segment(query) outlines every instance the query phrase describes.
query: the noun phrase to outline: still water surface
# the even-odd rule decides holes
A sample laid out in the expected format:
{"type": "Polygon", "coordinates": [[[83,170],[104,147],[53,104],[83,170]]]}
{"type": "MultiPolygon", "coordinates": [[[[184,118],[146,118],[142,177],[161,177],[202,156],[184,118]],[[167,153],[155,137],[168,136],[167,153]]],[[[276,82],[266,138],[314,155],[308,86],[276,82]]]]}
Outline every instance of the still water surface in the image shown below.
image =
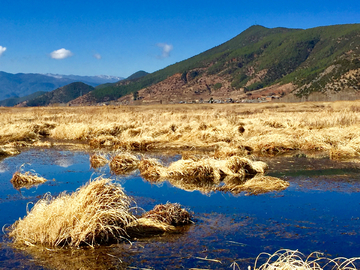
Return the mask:
{"type": "MultiPolygon", "coordinates": [[[[0,161],[0,226],[9,225],[26,214],[26,205],[30,202],[35,202],[47,192],[56,195],[64,191],[72,192],[92,178],[102,175],[113,178],[121,183],[127,194],[134,197],[139,207],[149,211],[156,204],[176,201],[194,213],[195,224],[184,227],[180,233],[136,240],[132,243],[123,243],[104,247],[55,250],[29,248],[25,250],[14,249],[4,234],[0,234],[0,269],[187,269],[192,268],[215,269],[231,269],[230,265],[235,259],[243,269],[254,262],[257,255],[262,252],[273,253],[281,248],[296,249],[308,255],[313,251],[320,251],[331,257],[360,257],[360,239],[359,235],[360,219],[360,166],[356,163],[333,162],[326,158],[308,158],[303,155],[262,159],[270,165],[269,175],[276,176],[290,182],[290,187],[284,191],[253,196],[239,195],[218,192],[203,194],[198,191],[189,192],[176,188],[165,182],[160,185],[151,184],[140,177],[137,173],[126,177],[118,177],[111,175],[107,166],[99,170],[90,169],[89,158],[90,153],[83,151],[70,151],[58,149],[36,150],[25,151],[17,156],[8,158],[0,161]],[[43,177],[54,180],[30,189],[15,190],[10,182],[12,175],[21,165],[26,163],[25,170],[34,170],[43,177]]],[[[158,156],[167,164],[181,156],[158,156]]]]}

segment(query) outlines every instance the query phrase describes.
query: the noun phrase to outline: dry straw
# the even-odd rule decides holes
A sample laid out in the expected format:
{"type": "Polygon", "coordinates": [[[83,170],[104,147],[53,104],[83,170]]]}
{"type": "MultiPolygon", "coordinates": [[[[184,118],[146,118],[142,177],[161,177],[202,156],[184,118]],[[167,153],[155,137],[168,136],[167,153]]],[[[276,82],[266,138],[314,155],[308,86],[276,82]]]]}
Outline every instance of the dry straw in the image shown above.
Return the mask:
{"type": "Polygon", "coordinates": [[[273,254],[263,253],[259,254],[255,261],[254,270],[321,270],[325,269],[338,270],[353,270],[358,269],[355,264],[355,262],[360,260],[360,258],[352,258],[348,259],[344,258],[338,258],[332,259],[324,257],[322,253],[316,252],[311,253],[308,257],[296,250],[281,249],[277,251],[273,254]],[[262,256],[266,256],[267,258],[266,262],[258,266],[258,264],[262,256]]]}
{"type": "Polygon", "coordinates": [[[175,226],[191,223],[191,215],[178,204],[159,205],[139,219],[133,214],[132,199],[125,194],[122,187],[108,179],[99,177],[91,181],[71,194],[62,193],[55,199],[48,194],[36,203],[23,219],[20,219],[8,228],[10,237],[13,238],[15,244],[31,246],[40,245],[53,247],[64,246],[78,247],[82,245],[94,246],[96,244],[107,243],[140,236],[149,236],[155,234],[176,231],[175,226]]]}
{"type": "Polygon", "coordinates": [[[171,225],[175,226],[189,224],[191,223],[191,215],[186,209],[182,208],[180,204],[176,203],[171,203],[167,202],[169,203],[156,205],[153,210],[151,210],[142,215],[143,218],[146,218],[154,220],[171,225]]]}
{"type": "Polygon", "coordinates": [[[130,206],[133,202],[124,192],[121,186],[111,182],[111,179],[97,178],[70,195],[63,193],[54,199],[49,194],[37,202],[24,218],[19,220],[11,226],[9,236],[13,238],[15,243],[33,245],[44,245],[54,247],[68,245],[76,247],[86,244],[92,246],[96,243],[107,242],[113,240],[119,240],[126,235],[125,227],[131,222],[137,219],[130,211],[130,206]]]}
{"type": "Polygon", "coordinates": [[[28,172],[23,173],[19,171],[18,171],[14,173],[11,180],[10,181],[13,185],[15,189],[19,189],[25,187],[25,188],[29,188],[35,185],[38,185],[46,182],[48,180],[44,178],[37,175],[36,173],[28,171],[28,172]]]}
{"type": "Polygon", "coordinates": [[[91,168],[95,168],[94,169],[104,166],[109,162],[106,155],[104,154],[94,154],[90,156],[90,162],[91,168]]]}
{"type": "Polygon", "coordinates": [[[160,177],[165,175],[165,172],[166,168],[161,164],[159,160],[152,158],[148,158],[150,159],[144,159],[140,160],[138,168],[142,177],[151,182],[157,182],[160,178],[160,177]]]}
{"type": "Polygon", "coordinates": [[[267,164],[261,161],[253,161],[245,157],[231,156],[224,160],[212,158],[202,158],[195,156],[187,156],[188,159],[182,159],[171,163],[168,167],[164,167],[158,160],[152,159],[144,159],[140,161],[139,166],[140,173],[146,180],[154,182],[163,181],[167,179],[172,185],[188,191],[198,190],[204,193],[208,193],[212,191],[220,191],[231,192],[235,194],[242,192],[246,192],[252,194],[258,194],[273,191],[279,191],[287,188],[289,183],[278,178],[267,176],[264,175],[268,168],[267,164]]]}
{"type": "Polygon", "coordinates": [[[176,226],[186,225],[192,223],[191,219],[192,217],[190,213],[186,209],[182,208],[180,204],[176,203],[166,203],[157,205],[151,210],[143,214],[141,218],[138,219],[134,222],[128,225],[127,230],[128,234],[134,237],[137,237],[162,233],[167,232],[176,232],[176,226]]]}
{"type": "Polygon", "coordinates": [[[127,174],[137,169],[139,163],[139,159],[134,155],[128,152],[122,152],[113,157],[109,164],[110,166],[111,171],[115,173],[116,174],[127,174]]]}

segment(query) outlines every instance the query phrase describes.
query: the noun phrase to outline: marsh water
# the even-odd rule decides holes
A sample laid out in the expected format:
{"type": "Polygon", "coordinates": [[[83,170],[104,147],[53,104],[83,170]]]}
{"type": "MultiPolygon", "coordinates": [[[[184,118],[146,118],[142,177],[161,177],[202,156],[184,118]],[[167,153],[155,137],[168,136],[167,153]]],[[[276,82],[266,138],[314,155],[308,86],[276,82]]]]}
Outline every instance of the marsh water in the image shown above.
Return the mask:
{"type": "MultiPolygon", "coordinates": [[[[54,249],[28,247],[23,249],[15,248],[3,232],[0,237],[0,269],[188,269],[192,268],[211,269],[233,269],[229,266],[235,260],[243,270],[253,264],[258,254],[262,252],[273,253],[282,248],[298,250],[307,255],[314,251],[319,251],[330,257],[360,257],[360,163],[332,161],[326,156],[310,157],[304,154],[296,154],[286,157],[260,158],[269,164],[270,169],[268,175],[279,177],[290,182],[289,188],[283,191],[257,195],[237,194],[217,192],[206,194],[196,191],[189,192],[172,186],[167,181],[159,185],[152,184],[141,178],[137,173],[124,177],[112,175],[107,165],[99,170],[90,169],[89,158],[90,152],[69,150],[52,148],[23,151],[20,155],[0,160],[0,225],[6,227],[25,215],[28,202],[35,202],[47,192],[56,195],[64,191],[72,192],[92,178],[102,175],[112,178],[123,186],[127,194],[133,196],[139,207],[149,211],[158,203],[177,202],[194,213],[194,224],[183,227],[177,234],[166,234],[102,247],[71,249],[54,249]],[[33,170],[50,181],[44,184],[28,189],[15,190],[10,182],[12,175],[24,163],[24,170],[33,170]]],[[[182,157],[179,155],[164,155],[157,153],[152,155],[168,163],[182,157]]]]}

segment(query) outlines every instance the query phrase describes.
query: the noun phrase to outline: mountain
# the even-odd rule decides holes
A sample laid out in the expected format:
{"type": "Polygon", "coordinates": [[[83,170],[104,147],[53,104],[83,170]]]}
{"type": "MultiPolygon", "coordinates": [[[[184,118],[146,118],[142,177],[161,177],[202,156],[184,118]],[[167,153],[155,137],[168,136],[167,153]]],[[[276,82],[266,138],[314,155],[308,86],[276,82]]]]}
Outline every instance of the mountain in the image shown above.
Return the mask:
{"type": "Polygon", "coordinates": [[[55,89],[59,87],[64,86],[71,83],[80,81],[88,84],[94,86],[108,82],[114,82],[119,81],[122,77],[104,76],[77,76],[73,75],[35,74],[25,74],[23,73],[13,74],[0,71],[0,100],[11,98],[23,97],[39,91],[47,92],[55,89]]]}
{"type": "Polygon", "coordinates": [[[55,78],[62,79],[67,79],[72,80],[78,82],[82,82],[95,87],[96,86],[101,84],[110,83],[114,83],[124,79],[123,77],[115,76],[104,75],[90,76],[69,75],[63,75],[47,73],[48,74],[42,74],[44,75],[55,78]]]}
{"type": "Polygon", "coordinates": [[[330,92],[353,91],[357,92],[360,86],[360,23],[350,25],[339,25],[320,27],[309,29],[268,28],[257,25],[251,27],[229,41],[193,57],[142,77],[137,80],[97,86],[95,90],[88,94],[88,100],[95,102],[101,102],[113,100],[137,100],[143,103],[150,102],[178,102],[182,100],[194,100],[216,98],[242,98],[259,95],[259,91],[269,94],[285,95],[290,92],[297,97],[305,97],[315,92],[325,93],[330,92]]]}
{"type": "MultiPolygon", "coordinates": [[[[149,73],[142,70],[136,72],[125,79],[117,82],[115,83],[108,83],[100,85],[99,85],[94,89],[96,90],[114,88],[121,86],[125,86],[136,82],[145,76],[149,74],[149,73]]],[[[96,103],[98,101],[91,95],[91,91],[89,93],[83,96],[79,97],[74,100],[70,101],[70,105],[88,105],[96,103]]],[[[103,101],[107,101],[112,100],[106,97],[105,97],[103,101]]]]}
{"type": "Polygon", "coordinates": [[[57,104],[66,103],[83,95],[95,89],[93,87],[85,84],[81,82],[75,82],[62,87],[57,89],[39,96],[32,99],[26,100],[18,106],[45,106],[53,104],[57,104]]]}
{"type": "Polygon", "coordinates": [[[126,78],[126,80],[135,80],[145,76],[149,74],[149,73],[142,70],[139,71],[133,74],[126,78]]]}
{"type": "Polygon", "coordinates": [[[0,101],[0,106],[11,107],[23,102],[29,100],[33,99],[46,93],[47,92],[39,91],[32,94],[22,97],[14,97],[3,100],[0,101]]]}

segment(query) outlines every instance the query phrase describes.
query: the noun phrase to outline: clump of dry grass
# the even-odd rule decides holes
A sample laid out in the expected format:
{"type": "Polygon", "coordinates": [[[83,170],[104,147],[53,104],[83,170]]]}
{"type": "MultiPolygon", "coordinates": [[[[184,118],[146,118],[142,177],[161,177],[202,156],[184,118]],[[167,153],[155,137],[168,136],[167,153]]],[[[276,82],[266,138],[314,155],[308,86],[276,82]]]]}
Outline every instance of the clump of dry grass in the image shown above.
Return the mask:
{"type": "Polygon", "coordinates": [[[166,176],[169,178],[179,178],[185,181],[191,181],[189,182],[198,181],[202,182],[211,181],[216,181],[216,182],[220,181],[221,173],[220,169],[216,166],[217,160],[210,158],[205,159],[201,159],[197,161],[191,159],[185,160],[179,160],[171,164],[166,170],[166,176]]]}
{"type": "Polygon", "coordinates": [[[148,158],[150,159],[144,159],[140,160],[138,168],[142,177],[144,177],[146,180],[155,182],[159,180],[160,177],[164,175],[164,170],[166,169],[158,160],[153,158],[148,158]]]}
{"type": "Polygon", "coordinates": [[[353,270],[358,269],[354,263],[355,261],[359,261],[360,258],[353,258],[347,259],[342,257],[333,259],[328,258],[324,257],[322,253],[316,252],[311,253],[308,257],[296,250],[281,249],[272,254],[265,253],[261,253],[256,259],[254,267],[254,270],[320,270],[326,269],[339,270],[353,270]],[[262,256],[269,257],[264,264],[257,266],[259,261],[262,256]]]}
{"type": "Polygon", "coordinates": [[[110,166],[111,171],[115,173],[116,174],[126,174],[131,172],[137,169],[139,163],[139,159],[134,155],[128,152],[122,152],[113,157],[109,164],[110,166]]]}
{"type": "Polygon", "coordinates": [[[105,165],[109,162],[106,155],[102,154],[94,154],[90,156],[90,162],[91,168],[95,168],[94,169],[101,167],[105,165]]]}
{"type": "Polygon", "coordinates": [[[154,209],[147,212],[142,215],[142,218],[146,218],[150,219],[171,225],[175,226],[189,224],[191,223],[191,215],[186,209],[182,208],[180,204],[176,203],[169,203],[169,202],[165,204],[160,204],[155,206],[154,209]]]}
{"type": "Polygon", "coordinates": [[[125,227],[131,222],[137,219],[130,211],[132,201],[124,192],[121,186],[110,181],[111,179],[97,178],[80,188],[75,193],[69,194],[63,193],[54,199],[48,194],[42,199],[38,201],[23,219],[20,219],[9,228],[9,235],[16,243],[28,245],[42,245],[54,247],[67,245],[77,247],[84,244],[92,246],[97,243],[106,242],[113,240],[119,240],[126,235],[125,227]]]}
{"type": "Polygon", "coordinates": [[[20,171],[18,171],[14,173],[10,181],[13,185],[15,189],[19,189],[25,187],[25,188],[29,188],[35,185],[38,185],[46,182],[48,180],[44,178],[37,175],[36,173],[28,171],[28,172],[23,173],[20,171]]]}
{"type": "Polygon", "coordinates": [[[176,203],[166,203],[157,205],[151,210],[143,214],[141,218],[138,219],[127,226],[127,230],[128,234],[132,237],[139,237],[152,235],[156,234],[160,234],[166,232],[176,232],[176,226],[180,226],[190,224],[192,223],[192,216],[186,209],[182,208],[180,204],[176,203]]]}
{"type": "Polygon", "coordinates": [[[232,156],[224,160],[211,158],[191,157],[189,155],[188,159],[183,159],[176,161],[165,167],[155,159],[144,159],[140,161],[139,166],[140,173],[146,180],[158,182],[159,181],[168,180],[172,185],[188,191],[198,190],[204,193],[208,193],[215,190],[222,191],[228,191],[236,194],[244,191],[252,194],[256,194],[286,189],[289,185],[288,182],[282,180],[274,177],[266,176],[264,174],[268,168],[267,164],[261,161],[253,161],[246,157],[232,156]],[[245,182],[246,178],[249,181],[245,182]]]}

